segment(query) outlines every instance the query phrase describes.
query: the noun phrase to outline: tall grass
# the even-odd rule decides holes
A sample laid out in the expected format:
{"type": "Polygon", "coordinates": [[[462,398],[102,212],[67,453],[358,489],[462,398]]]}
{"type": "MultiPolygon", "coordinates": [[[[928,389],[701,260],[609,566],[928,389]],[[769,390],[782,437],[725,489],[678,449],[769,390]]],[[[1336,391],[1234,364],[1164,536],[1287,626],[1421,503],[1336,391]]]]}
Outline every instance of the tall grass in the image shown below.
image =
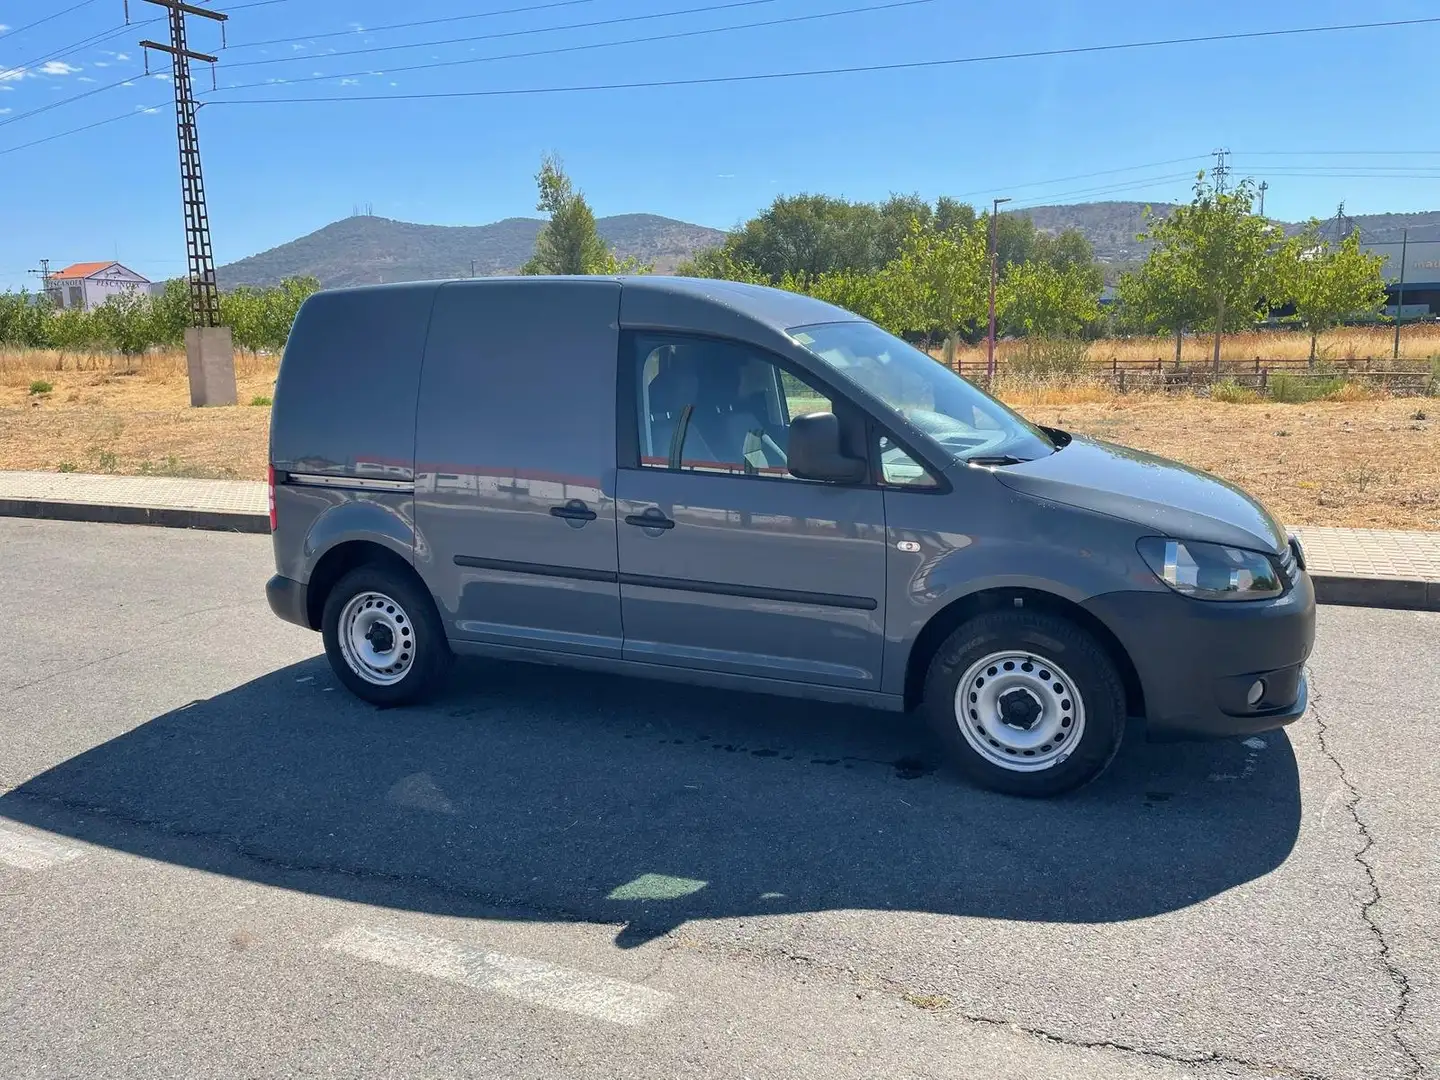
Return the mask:
{"type": "MultiPolygon", "coordinates": [[[[104,351],[57,349],[18,349],[0,346],[0,386],[24,386],[38,379],[49,381],[51,376],[70,374],[101,376],[137,375],[149,381],[164,382],[187,377],[186,353],[176,350],[156,351],[134,356],[104,351]]],[[[278,369],[279,357],[275,354],[237,349],[235,355],[236,377],[274,375],[278,369]]]]}
{"type": "MultiPolygon", "coordinates": [[[[1309,358],[1309,335],[1300,330],[1268,329],[1226,335],[1222,340],[1221,361],[1285,360],[1302,361],[1309,358]]],[[[1386,360],[1392,355],[1394,327],[1342,327],[1320,335],[1317,356],[1321,361],[1386,360]]],[[[1174,336],[1139,336],[1127,338],[1104,338],[1085,345],[1084,359],[1091,364],[1107,364],[1113,359],[1126,362],[1162,360],[1168,366],[1174,362],[1174,336]]],[[[1440,324],[1428,323],[1402,327],[1400,359],[1419,360],[1440,356],[1440,324]]],[[[1212,338],[1206,335],[1190,335],[1182,340],[1182,364],[1204,364],[1212,359],[1212,338]]],[[[1000,365],[1023,364],[1028,344],[1023,339],[997,342],[997,360],[1000,365]]],[[[969,366],[986,360],[986,347],[983,341],[975,345],[960,344],[954,350],[954,359],[969,366]]]]}

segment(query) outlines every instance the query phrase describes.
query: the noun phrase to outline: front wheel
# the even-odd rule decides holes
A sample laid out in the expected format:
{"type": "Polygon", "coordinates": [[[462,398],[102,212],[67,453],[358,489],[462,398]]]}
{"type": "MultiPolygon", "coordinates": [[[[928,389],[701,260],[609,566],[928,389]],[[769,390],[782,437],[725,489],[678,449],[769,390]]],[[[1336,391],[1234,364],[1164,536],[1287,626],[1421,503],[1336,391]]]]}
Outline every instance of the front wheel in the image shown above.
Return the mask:
{"type": "Polygon", "coordinates": [[[423,700],[438,691],[450,666],[452,654],[432,598],[413,577],[375,565],[363,565],[343,576],[326,598],[322,622],[322,633],[328,659],[337,676],[354,695],[379,706],[399,706],[423,700]]]}
{"type": "Polygon", "coordinates": [[[933,657],[926,681],[922,710],[962,772],[979,785],[1015,795],[1050,796],[1078,788],[1101,774],[1117,753],[1125,726],[1125,699],[1122,681],[1107,653],[1089,633],[1067,620],[1046,614],[1018,610],[988,613],[972,619],[953,632],[933,657]]]}

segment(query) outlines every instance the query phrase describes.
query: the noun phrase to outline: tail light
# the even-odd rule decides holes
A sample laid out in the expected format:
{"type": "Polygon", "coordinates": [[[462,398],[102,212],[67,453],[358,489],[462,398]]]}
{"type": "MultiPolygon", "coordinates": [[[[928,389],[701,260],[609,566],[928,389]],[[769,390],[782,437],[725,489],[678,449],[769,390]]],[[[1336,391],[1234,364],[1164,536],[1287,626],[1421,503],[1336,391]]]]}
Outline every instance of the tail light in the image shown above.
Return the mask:
{"type": "Polygon", "coordinates": [[[273,533],[277,528],[277,518],[275,484],[275,471],[273,465],[268,465],[267,470],[268,508],[270,529],[273,533]]]}

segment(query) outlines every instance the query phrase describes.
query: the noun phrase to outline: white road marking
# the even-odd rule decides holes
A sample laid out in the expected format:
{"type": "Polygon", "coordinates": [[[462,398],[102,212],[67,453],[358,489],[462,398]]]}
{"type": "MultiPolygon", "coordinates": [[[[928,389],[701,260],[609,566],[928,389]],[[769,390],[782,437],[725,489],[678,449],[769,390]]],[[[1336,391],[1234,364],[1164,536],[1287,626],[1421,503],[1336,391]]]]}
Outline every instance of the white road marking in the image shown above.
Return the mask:
{"type": "Polygon", "coordinates": [[[442,938],[397,928],[357,925],[332,938],[325,946],[346,955],[520,1000],[528,1003],[631,1027],[644,1025],[658,1018],[673,1003],[675,995],[640,985],[522,957],[511,956],[442,938]]]}
{"type": "Polygon", "coordinates": [[[55,864],[79,858],[84,854],[81,849],[58,843],[51,840],[6,829],[0,829],[0,863],[19,869],[30,870],[44,869],[55,864]]]}

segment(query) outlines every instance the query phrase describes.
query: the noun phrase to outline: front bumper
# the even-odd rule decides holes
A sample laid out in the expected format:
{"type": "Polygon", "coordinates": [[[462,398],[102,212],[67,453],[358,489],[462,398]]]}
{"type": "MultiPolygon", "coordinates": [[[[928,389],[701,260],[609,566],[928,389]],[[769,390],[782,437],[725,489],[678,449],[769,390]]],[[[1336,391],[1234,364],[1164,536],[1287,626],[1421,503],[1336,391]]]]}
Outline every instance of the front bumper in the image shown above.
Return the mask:
{"type": "Polygon", "coordinates": [[[1210,738],[1254,734],[1290,724],[1304,714],[1308,699],[1308,682],[1304,667],[1313,646],[1315,627],[1315,598],[1309,575],[1302,572],[1286,594],[1274,600],[1234,603],[1198,601],[1171,592],[1143,591],[1113,593],[1095,597],[1084,605],[1113,632],[1130,657],[1139,680],[1151,739],[1210,738]],[[1264,693],[1254,705],[1247,703],[1247,694],[1257,681],[1264,682],[1264,693]]]}
{"type": "Polygon", "coordinates": [[[308,604],[308,589],[305,584],[277,574],[268,580],[266,586],[266,597],[273,613],[284,620],[312,630],[318,629],[310,622],[308,604]]]}

